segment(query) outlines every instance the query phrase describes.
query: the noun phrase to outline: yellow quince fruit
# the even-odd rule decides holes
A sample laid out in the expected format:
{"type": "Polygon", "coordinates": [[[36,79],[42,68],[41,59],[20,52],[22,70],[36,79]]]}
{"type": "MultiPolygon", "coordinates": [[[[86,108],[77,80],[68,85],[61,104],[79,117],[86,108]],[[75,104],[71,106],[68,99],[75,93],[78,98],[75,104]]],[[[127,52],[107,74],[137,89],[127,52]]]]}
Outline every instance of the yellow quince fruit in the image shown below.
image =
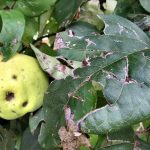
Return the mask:
{"type": "Polygon", "coordinates": [[[4,57],[0,56],[0,117],[9,120],[18,118],[24,115],[29,112],[32,112],[42,106],[44,94],[45,93],[48,87],[49,81],[48,83],[48,78],[41,68],[36,59],[30,56],[22,54],[16,54],[16,55],[12,57],[12,58],[5,62],[1,59],[4,57]]]}

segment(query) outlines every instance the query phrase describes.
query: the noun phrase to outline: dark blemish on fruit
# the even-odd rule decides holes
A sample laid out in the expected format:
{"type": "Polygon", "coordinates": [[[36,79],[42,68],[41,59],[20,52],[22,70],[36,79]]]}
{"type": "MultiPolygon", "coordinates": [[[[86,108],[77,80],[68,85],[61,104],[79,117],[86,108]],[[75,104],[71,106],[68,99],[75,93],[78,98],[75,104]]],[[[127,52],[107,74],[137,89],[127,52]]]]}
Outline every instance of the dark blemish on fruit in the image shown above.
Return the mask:
{"type": "Polygon", "coordinates": [[[11,77],[16,80],[18,78],[16,77],[18,76],[14,75],[11,77]]]}
{"type": "Polygon", "coordinates": [[[16,111],[12,110],[13,113],[17,114],[16,111]]]}
{"type": "Polygon", "coordinates": [[[26,107],[28,103],[28,101],[24,101],[26,102],[23,102],[22,107],[26,107]]]}
{"type": "Polygon", "coordinates": [[[9,91],[5,93],[7,94],[6,95],[5,99],[8,101],[9,101],[13,100],[15,96],[13,92],[9,91]]]}
{"type": "Polygon", "coordinates": [[[21,69],[22,73],[24,70],[25,69],[21,69]]]}

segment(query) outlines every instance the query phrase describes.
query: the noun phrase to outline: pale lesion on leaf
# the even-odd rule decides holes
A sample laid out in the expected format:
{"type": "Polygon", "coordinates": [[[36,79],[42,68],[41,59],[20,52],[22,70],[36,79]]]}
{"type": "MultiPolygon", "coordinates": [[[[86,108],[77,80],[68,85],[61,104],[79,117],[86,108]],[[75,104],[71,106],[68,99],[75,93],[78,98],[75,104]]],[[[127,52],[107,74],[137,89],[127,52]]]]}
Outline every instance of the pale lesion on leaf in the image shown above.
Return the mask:
{"type": "Polygon", "coordinates": [[[53,51],[54,49],[55,51],[60,49],[63,48],[67,48],[67,47],[64,41],[63,40],[62,35],[61,37],[60,33],[57,33],[56,36],[54,43],[53,51]]]}

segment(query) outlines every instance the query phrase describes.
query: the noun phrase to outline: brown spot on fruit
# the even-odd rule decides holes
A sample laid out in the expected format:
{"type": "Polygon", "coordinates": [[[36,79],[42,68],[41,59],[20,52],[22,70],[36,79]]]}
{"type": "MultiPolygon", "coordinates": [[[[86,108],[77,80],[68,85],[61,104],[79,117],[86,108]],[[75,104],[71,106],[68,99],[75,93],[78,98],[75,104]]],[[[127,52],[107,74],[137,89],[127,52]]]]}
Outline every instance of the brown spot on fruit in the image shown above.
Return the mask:
{"type": "Polygon", "coordinates": [[[17,114],[16,111],[12,110],[13,113],[17,114]]]}
{"type": "Polygon", "coordinates": [[[28,101],[24,101],[26,102],[23,102],[22,107],[26,107],[28,103],[28,101]]]}
{"type": "Polygon", "coordinates": [[[18,76],[14,75],[11,77],[16,80],[18,78],[16,77],[18,76]]]}
{"type": "Polygon", "coordinates": [[[13,100],[15,96],[13,92],[9,91],[5,93],[7,94],[6,95],[5,99],[8,101],[9,101],[13,100]]]}

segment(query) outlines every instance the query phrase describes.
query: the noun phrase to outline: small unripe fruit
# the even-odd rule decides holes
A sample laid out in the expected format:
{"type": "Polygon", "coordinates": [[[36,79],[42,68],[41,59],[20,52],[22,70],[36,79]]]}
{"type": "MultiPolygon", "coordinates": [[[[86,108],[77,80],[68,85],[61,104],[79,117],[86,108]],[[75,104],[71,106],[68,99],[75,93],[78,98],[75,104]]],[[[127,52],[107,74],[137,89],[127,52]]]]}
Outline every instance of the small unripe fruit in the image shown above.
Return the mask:
{"type": "Polygon", "coordinates": [[[0,56],[0,117],[9,120],[18,118],[24,115],[29,112],[33,112],[41,106],[43,102],[44,93],[47,89],[49,83],[48,82],[48,78],[39,65],[37,60],[35,58],[22,54],[17,54],[4,63],[2,56],[0,56]]]}

